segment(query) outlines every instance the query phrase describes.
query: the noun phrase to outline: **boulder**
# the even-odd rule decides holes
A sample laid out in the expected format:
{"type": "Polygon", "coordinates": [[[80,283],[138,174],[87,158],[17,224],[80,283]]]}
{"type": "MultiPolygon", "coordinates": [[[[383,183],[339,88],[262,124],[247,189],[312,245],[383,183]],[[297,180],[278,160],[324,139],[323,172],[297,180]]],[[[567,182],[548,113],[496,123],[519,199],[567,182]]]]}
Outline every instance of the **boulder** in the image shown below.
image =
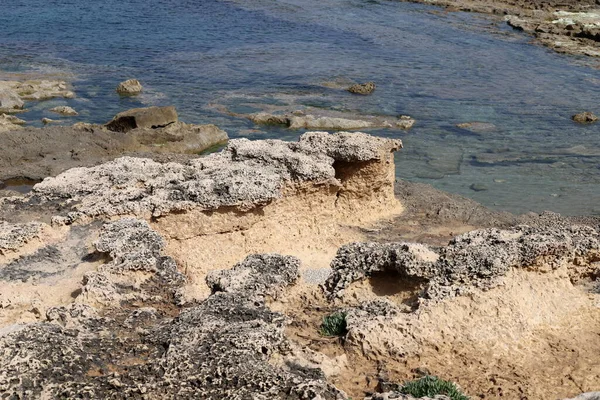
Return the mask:
{"type": "Polygon", "coordinates": [[[48,111],[55,113],[67,116],[75,116],[79,115],[77,111],[70,107],[66,106],[59,106],[51,109],[48,111]]]}
{"type": "Polygon", "coordinates": [[[368,83],[360,84],[356,84],[349,87],[348,90],[350,93],[364,95],[369,95],[375,90],[376,86],[374,82],[366,82],[368,83]]]}
{"type": "Polygon", "coordinates": [[[42,118],[41,122],[45,125],[52,123],[59,122],[54,120],[53,120],[49,118],[42,118]]]}
{"type": "Polygon", "coordinates": [[[142,90],[143,88],[141,84],[138,80],[134,79],[129,79],[119,84],[116,90],[119,94],[124,95],[134,95],[139,94],[142,90]]]}
{"type": "Polygon", "coordinates": [[[590,112],[583,112],[572,116],[572,120],[578,123],[593,123],[597,121],[598,121],[598,117],[592,113],[590,112]]]}
{"type": "Polygon", "coordinates": [[[17,93],[9,89],[0,90],[0,111],[7,112],[17,112],[23,109],[25,103],[21,99],[17,93]]]}
{"type": "Polygon", "coordinates": [[[153,129],[167,126],[178,121],[178,116],[175,107],[171,106],[165,107],[152,107],[131,109],[117,114],[106,126],[109,130],[117,132],[128,132],[131,130],[138,128],[151,128],[153,129]]]}

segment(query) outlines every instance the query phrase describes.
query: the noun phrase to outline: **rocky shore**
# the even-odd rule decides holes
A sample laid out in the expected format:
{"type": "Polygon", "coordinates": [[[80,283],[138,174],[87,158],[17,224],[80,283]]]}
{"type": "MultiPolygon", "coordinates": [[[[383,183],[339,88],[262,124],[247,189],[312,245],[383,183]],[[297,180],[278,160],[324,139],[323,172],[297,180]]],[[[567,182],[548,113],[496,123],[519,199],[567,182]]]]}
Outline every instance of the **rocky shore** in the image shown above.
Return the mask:
{"type": "Polygon", "coordinates": [[[412,2],[436,5],[444,7],[448,10],[485,13],[503,16],[506,22],[512,27],[532,35],[540,43],[562,53],[595,57],[600,57],[600,5],[594,0],[450,0],[402,0],[412,2]]]}
{"type": "MultiPolygon", "coordinates": [[[[596,280],[600,272],[600,220],[592,218],[564,218],[554,214],[516,216],[490,211],[471,201],[434,190],[428,186],[395,181],[393,154],[402,148],[402,142],[355,132],[308,132],[298,142],[233,140],[218,154],[166,162],[137,157],[123,157],[93,166],[73,168],[45,179],[24,196],[0,198],[0,393],[9,398],[42,398],[371,399],[414,398],[403,392],[403,382],[431,373],[457,383],[466,394],[483,398],[564,399],[586,391],[599,390],[600,369],[593,356],[600,350],[600,295],[596,280]],[[325,337],[320,329],[323,319],[336,312],[343,316],[345,328],[340,337],[325,337]]],[[[111,135],[103,127],[85,127],[80,134],[111,135]]]]}

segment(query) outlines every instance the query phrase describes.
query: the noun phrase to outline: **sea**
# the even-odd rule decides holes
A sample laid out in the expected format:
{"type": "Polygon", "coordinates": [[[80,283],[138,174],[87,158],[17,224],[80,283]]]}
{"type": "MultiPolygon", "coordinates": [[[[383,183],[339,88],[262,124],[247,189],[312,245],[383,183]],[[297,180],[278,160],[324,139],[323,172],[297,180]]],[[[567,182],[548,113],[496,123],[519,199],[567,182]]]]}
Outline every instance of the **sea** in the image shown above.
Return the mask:
{"type": "Polygon", "coordinates": [[[120,111],[139,106],[174,105],[185,123],[216,124],[234,138],[295,140],[305,131],[273,126],[257,126],[248,120],[222,112],[247,113],[277,109],[295,110],[311,107],[348,112],[356,115],[411,116],[418,122],[408,131],[388,129],[367,131],[373,135],[401,139],[405,146],[396,156],[397,178],[430,184],[439,189],[466,196],[494,209],[520,213],[549,210],[567,215],[600,215],[600,125],[579,125],[570,120],[573,114],[584,111],[600,112],[600,71],[591,59],[560,54],[535,43],[529,35],[512,30],[500,17],[448,11],[438,7],[390,0],[45,0],[0,0],[0,76],[47,76],[70,81],[77,98],[58,99],[28,104],[29,112],[18,115],[37,127],[42,117],[57,118],[47,110],[58,105],[71,105],[81,114],[64,121],[105,123],[120,111]],[[114,90],[119,82],[137,77],[146,89],[140,97],[119,97],[114,90]],[[374,81],[378,89],[370,96],[354,96],[343,89],[348,83],[374,81]],[[456,127],[466,122],[478,122],[475,131],[456,127]]]}

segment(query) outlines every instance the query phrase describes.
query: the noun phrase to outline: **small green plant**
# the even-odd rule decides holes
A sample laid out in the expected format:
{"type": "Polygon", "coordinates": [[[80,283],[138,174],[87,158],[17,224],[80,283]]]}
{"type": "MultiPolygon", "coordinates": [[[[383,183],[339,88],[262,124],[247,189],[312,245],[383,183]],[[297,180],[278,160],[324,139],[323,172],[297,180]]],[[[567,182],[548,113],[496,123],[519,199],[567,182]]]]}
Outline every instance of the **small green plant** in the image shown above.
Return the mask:
{"type": "Polygon", "coordinates": [[[425,397],[423,396],[433,397],[436,395],[445,395],[449,397],[453,400],[469,400],[469,397],[464,394],[458,389],[454,383],[443,380],[435,376],[426,376],[422,378],[414,381],[407,382],[402,386],[401,391],[404,394],[409,394],[416,398],[425,397]]]}
{"type": "Polygon", "coordinates": [[[320,328],[320,334],[324,336],[344,336],[347,332],[346,313],[342,312],[335,312],[323,318],[323,321],[320,328]]]}

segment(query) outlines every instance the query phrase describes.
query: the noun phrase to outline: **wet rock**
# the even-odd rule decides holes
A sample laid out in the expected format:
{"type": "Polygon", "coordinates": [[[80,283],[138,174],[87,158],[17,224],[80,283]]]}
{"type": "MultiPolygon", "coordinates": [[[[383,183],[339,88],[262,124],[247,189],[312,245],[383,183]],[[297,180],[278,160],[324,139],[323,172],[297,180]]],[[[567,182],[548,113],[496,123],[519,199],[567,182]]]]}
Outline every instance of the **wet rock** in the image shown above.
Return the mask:
{"type": "Polygon", "coordinates": [[[487,186],[483,184],[474,183],[469,186],[469,188],[472,190],[476,192],[487,191],[488,189],[488,187],[487,186]]]}
{"type": "Polygon", "coordinates": [[[56,123],[60,121],[53,120],[49,118],[42,118],[41,121],[44,125],[50,124],[52,123],[56,123]]]}
{"type": "Polygon", "coordinates": [[[3,89],[2,90],[0,86],[0,112],[5,112],[9,113],[22,111],[24,107],[24,103],[16,92],[10,89],[3,89]]]}
{"type": "Polygon", "coordinates": [[[70,107],[66,106],[59,106],[51,109],[49,111],[59,114],[67,116],[75,116],[79,115],[77,111],[70,107]]]}
{"type": "Polygon", "coordinates": [[[116,89],[117,92],[122,95],[135,95],[141,93],[143,88],[141,84],[138,80],[134,79],[129,79],[119,84],[116,89]]]}
{"type": "Polygon", "coordinates": [[[264,112],[261,112],[256,114],[252,114],[248,116],[248,119],[257,124],[268,125],[285,125],[289,126],[290,124],[289,118],[285,115],[272,114],[264,112]]]}
{"type": "Polygon", "coordinates": [[[74,93],[68,89],[67,83],[63,81],[53,80],[28,80],[24,81],[0,81],[0,91],[7,89],[11,90],[17,93],[21,100],[32,100],[39,101],[58,97],[65,98],[71,98],[76,97],[74,93]]]}
{"type": "Polygon", "coordinates": [[[572,120],[578,123],[586,124],[587,123],[592,123],[598,121],[598,117],[592,113],[590,112],[584,112],[572,116],[572,120]]]}
{"type": "Polygon", "coordinates": [[[198,125],[188,124],[178,121],[161,128],[137,128],[129,131],[128,136],[134,137],[140,144],[151,146],[166,146],[170,152],[181,153],[198,153],[217,145],[225,142],[229,139],[227,133],[214,125],[198,125]]]}
{"type": "Polygon", "coordinates": [[[350,93],[364,95],[368,95],[372,93],[376,88],[376,86],[374,82],[369,82],[361,84],[356,84],[349,87],[348,90],[350,93]]]}
{"type": "Polygon", "coordinates": [[[168,126],[169,125],[178,121],[178,116],[174,106],[169,106],[167,107],[152,107],[131,109],[120,113],[115,116],[112,121],[106,124],[107,129],[112,131],[125,133],[137,128],[149,128],[154,129],[168,126]]]}
{"type": "Polygon", "coordinates": [[[497,130],[497,128],[494,124],[490,123],[482,122],[468,122],[464,123],[460,123],[456,125],[458,128],[467,130],[471,132],[478,133],[488,133],[493,132],[497,130]]]}
{"type": "Polygon", "coordinates": [[[344,113],[327,111],[313,114],[307,114],[303,112],[298,112],[282,114],[272,114],[264,112],[247,115],[246,117],[257,124],[274,125],[285,125],[292,129],[312,129],[335,130],[351,130],[375,128],[390,128],[409,129],[414,125],[415,120],[408,116],[401,116],[397,118],[373,116],[357,116],[351,113],[344,113]]]}

